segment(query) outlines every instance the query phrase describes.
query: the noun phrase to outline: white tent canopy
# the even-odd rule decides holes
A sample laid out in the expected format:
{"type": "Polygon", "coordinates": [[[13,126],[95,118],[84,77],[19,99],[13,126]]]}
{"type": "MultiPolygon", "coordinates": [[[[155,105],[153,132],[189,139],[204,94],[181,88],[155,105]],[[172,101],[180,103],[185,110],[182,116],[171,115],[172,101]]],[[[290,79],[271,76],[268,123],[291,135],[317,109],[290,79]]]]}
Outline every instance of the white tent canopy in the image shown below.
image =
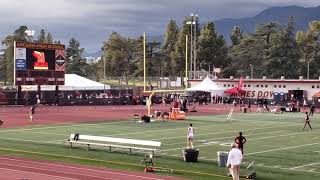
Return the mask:
{"type": "Polygon", "coordinates": [[[219,86],[214,82],[207,76],[204,80],[195,86],[190,88],[187,88],[186,91],[197,91],[212,92],[216,92],[223,91],[226,89],[224,88],[219,86]]]}
{"type": "Polygon", "coordinates": [[[75,74],[65,74],[65,84],[64,86],[60,86],[59,89],[64,90],[99,90],[110,89],[110,86],[91,80],[75,74]]]}
{"type": "MultiPolygon", "coordinates": [[[[65,74],[65,85],[59,85],[59,90],[101,90],[110,89],[110,86],[85,78],[75,74],[65,74]]],[[[41,88],[41,90],[46,91],[54,91],[55,89],[55,85],[42,85],[41,88]]],[[[22,86],[22,91],[35,91],[37,90],[37,86],[33,86],[27,85],[26,86],[22,86]]]]}

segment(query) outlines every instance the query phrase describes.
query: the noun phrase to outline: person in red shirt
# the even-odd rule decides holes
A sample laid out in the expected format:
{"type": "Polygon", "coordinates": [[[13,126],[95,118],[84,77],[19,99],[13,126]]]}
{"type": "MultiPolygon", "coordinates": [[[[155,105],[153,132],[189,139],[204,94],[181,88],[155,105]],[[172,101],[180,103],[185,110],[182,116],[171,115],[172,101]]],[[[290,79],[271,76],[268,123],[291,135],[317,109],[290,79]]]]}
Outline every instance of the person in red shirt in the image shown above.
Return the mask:
{"type": "Polygon", "coordinates": [[[243,146],[246,142],[246,139],[243,135],[242,137],[242,132],[239,132],[239,136],[235,138],[235,142],[238,146],[238,147],[241,151],[243,155],[243,146]]]}
{"type": "Polygon", "coordinates": [[[179,108],[179,103],[176,98],[173,102],[173,108],[179,108]]]}

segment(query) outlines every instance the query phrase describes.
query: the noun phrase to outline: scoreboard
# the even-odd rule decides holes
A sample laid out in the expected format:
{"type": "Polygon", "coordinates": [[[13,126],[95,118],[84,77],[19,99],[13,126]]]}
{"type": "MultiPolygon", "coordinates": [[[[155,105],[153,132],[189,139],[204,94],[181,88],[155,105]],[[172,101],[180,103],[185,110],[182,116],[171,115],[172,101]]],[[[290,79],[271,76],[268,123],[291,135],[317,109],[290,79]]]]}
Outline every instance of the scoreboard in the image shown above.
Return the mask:
{"type": "Polygon", "coordinates": [[[64,85],[65,79],[65,67],[66,63],[65,54],[65,46],[57,44],[46,44],[23,42],[15,42],[14,47],[14,81],[15,85],[64,85]]]}

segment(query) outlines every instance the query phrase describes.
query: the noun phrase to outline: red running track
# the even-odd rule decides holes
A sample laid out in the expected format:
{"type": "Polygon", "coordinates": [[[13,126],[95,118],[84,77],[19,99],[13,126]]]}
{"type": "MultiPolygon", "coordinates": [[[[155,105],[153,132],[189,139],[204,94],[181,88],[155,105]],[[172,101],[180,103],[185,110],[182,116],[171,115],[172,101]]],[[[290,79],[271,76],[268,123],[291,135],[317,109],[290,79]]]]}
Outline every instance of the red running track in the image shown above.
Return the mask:
{"type": "MultiPolygon", "coordinates": [[[[125,105],[123,106],[39,106],[36,110],[34,117],[34,121],[31,123],[29,120],[29,113],[30,107],[18,106],[20,107],[6,106],[0,106],[0,119],[5,123],[0,127],[13,127],[33,125],[57,124],[61,124],[73,122],[86,122],[120,120],[126,120],[133,119],[134,114],[142,115],[146,113],[146,107],[139,105],[133,106],[125,105]]],[[[187,113],[187,115],[199,115],[222,114],[227,114],[230,109],[230,105],[212,104],[208,104],[210,105],[197,106],[196,109],[199,112],[191,113],[187,113]]],[[[154,105],[152,108],[152,112],[158,110],[165,111],[169,112],[171,106],[162,107],[159,105],[154,105]]],[[[238,111],[239,107],[235,109],[238,111]]]]}
{"type": "Polygon", "coordinates": [[[148,174],[144,173],[130,172],[122,170],[116,170],[107,168],[103,168],[71,164],[55,163],[43,161],[38,161],[22,158],[0,157],[0,179],[3,180],[179,180],[180,178],[164,176],[160,176],[155,174],[148,174]]]}

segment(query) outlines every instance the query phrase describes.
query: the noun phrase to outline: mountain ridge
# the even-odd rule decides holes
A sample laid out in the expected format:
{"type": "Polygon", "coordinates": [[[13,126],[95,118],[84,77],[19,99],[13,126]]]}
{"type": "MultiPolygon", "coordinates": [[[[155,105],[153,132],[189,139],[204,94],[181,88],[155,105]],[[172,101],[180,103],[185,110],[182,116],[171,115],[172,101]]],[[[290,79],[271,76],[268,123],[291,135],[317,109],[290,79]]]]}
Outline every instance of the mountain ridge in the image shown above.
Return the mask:
{"type": "Polygon", "coordinates": [[[311,7],[291,6],[287,6],[283,7],[274,7],[268,8],[262,11],[254,16],[250,17],[236,19],[234,18],[227,18],[219,20],[214,21],[216,28],[217,32],[223,35],[226,41],[229,43],[231,42],[230,37],[231,32],[234,26],[239,26],[244,33],[249,33],[254,32],[257,25],[269,22],[277,22],[282,25],[286,25],[290,16],[293,16],[295,22],[296,30],[303,30],[305,31],[308,27],[309,22],[315,20],[320,20],[320,6],[311,7]]]}

